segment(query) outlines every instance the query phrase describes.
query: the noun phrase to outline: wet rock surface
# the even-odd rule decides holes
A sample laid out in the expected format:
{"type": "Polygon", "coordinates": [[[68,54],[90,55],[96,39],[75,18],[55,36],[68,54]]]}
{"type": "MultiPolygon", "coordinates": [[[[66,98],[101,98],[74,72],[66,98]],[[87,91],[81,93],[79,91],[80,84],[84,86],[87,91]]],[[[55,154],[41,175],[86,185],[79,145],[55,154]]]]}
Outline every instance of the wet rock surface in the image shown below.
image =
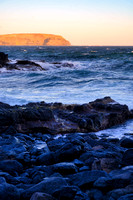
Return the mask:
{"type": "Polygon", "coordinates": [[[130,112],[127,106],[116,104],[111,98],[107,97],[84,105],[64,105],[60,103],[55,103],[47,104],[43,102],[39,103],[30,103],[24,106],[11,106],[0,102],[0,191],[0,200],[37,200],[41,199],[56,200],[117,200],[132,199],[133,187],[133,152],[132,139],[125,137],[119,140],[118,138],[100,138],[90,131],[94,130],[97,131],[123,122],[127,119],[131,118],[130,112]]]}
{"type": "Polygon", "coordinates": [[[2,66],[5,65],[8,61],[8,54],[6,54],[2,52],[0,52],[0,67],[4,67],[2,66]]]}
{"type": "MultiPolygon", "coordinates": [[[[8,104],[0,103],[0,132],[10,131],[11,128],[13,133],[15,131],[23,133],[36,132],[55,134],[63,133],[80,132],[93,132],[105,129],[122,123],[133,117],[131,113],[126,105],[122,105],[117,103],[109,97],[104,97],[106,98],[96,100],[96,101],[81,105],[64,105],[60,103],[50,103],[48,104],[44,102],[36,103],[30,103],[26,105],[20,106],[9,106],[8,104]]],[[[126,147],[131,147],[133,143],[132,140],[121,140],[121,146],[126,147]]]]}
{"type": "Polygon", "coordinates": [[[29,200],[44,199],[53,200],[70,199],[74,200],[79,199],[87,200],[100,199],[132,199],[133,185],[133,164],[131,159],[132,155],[132,148],[121,147],[121,140],[117,141],[117,147],[114,141],[116,140],[104,140],[97,137],[93,134],[85,133],[74,133],[63,135],[59,135],[58,137],[48,134],[34,133],[30,133],[26,135],[22,133],[17,133],[11,134],[2,133],[0,137],[0,199],[3,200],[19,200],[24,199],[29,200]]]}
{"type": "Polygon", "coordinates": [[[8,54],[6,54],[2,52],[0,52],[0,68],[2,68],[8,70],[21,70],[36,71],[41,71],[46,70],[40,66],[40,65],[35,62],[30,61],[26,60],[20,60],[16,61],[16,63],[9,62],[11,61],[8,58],[8,54]]]}
{"type": "MultiPolygon", "coordinates": [[[[44,67],[43,67],[39,64],[35,62],[28,60],[17,60],[16,62],[12,62],[12,61],[8,59],[8,54],[6,54],[2,52],[0,52],[0,66],[1,70],[2,68],[8,71],[15,71],[13,70],[18,71],[44,71],[49,69],[44,67]]],[[[49,66],[49,64],[51,65],[58,69],[59,68],[73,68],[74,66],[74,64],[67,62],[51,62],[53,63],[48,63],[49,66]]],[[[44,60],[43,62],[45,62],[44,60]]]]}

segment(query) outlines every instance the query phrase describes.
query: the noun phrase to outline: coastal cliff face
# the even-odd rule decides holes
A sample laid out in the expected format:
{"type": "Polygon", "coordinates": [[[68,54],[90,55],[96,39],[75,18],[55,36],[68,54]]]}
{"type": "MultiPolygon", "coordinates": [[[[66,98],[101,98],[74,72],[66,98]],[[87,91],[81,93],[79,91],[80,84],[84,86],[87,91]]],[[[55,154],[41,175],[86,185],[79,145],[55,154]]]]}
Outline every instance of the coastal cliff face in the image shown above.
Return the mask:
{"type": "Polygon", "coordinates": [[[69,46],[71,45],[70,42],[63,38],[62,36],[49,34],[9,34],[5,35],[0,35],[0,45],[5,46],[69,46]]]}

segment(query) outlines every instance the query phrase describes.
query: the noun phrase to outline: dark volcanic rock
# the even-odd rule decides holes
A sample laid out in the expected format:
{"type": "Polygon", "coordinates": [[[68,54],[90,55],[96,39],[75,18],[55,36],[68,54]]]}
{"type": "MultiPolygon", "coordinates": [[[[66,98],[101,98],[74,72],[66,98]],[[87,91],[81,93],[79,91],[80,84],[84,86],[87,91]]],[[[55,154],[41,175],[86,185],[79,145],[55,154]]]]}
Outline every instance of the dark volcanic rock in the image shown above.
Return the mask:
{"type": "Polygon", "coordinates": [[[55,200],[55,198],[54,198],[50,195],[45,193],[37,192],[35,193],[34,193],[30,199],[31,200],[55,200]]]}
{"type": "Polygon", "coordinates": [[[108,177],[108,174],[106,172],[98,170],[95,170],[91,171],[86,171],[80,172],[76,174],[70,175],[69,178],[71,179],[71,183],[74,185],[79,186],[81,188],[89,188],[91,184],[92,185],[98,178],[103,177],[108,177]]]}
{"type": "MultiPolygon", "coordinates": [[[[95,105],[96,103],[95,101],[88,104],[78,105],[65,105],[56,103],[54,104],[47,104],[43,102],[41,103],[34,103],[28,104],[24,106],[12,106],[4,105],[0,104],[0,132],[4,132],[6,130],[11,126],[14,131],[26,133],[32,132],[37,133],[37,132],[46,133],[56,134],[61,133],[84,132],[98,131],[121,123],[130,118],[131,118],[131,114],[126,105],[114,104],[116,103],[110,104],[113,100],[108,97],[106,97],[98,101],[103,105],[102,108],[95,105]]],[[[49,144],[52,151],[52,144],[49,144]]],[[[57,150],[55,148],[53,151],[57,150]]],[[[62,142],[63,145],[63,139],[62,142]]]]}
{"type": "Polygon", "coordinates": [[[61,189],[62,187],[67,186],[67,183],[64,178],[56,177],[48,177],[50,178],[46,178],[41,182],[36,185],[35,185],[32,187],[22,192],[21,199],[29,200],[29,199],[32,195],[33,194],[36,192],[41,192],[49,194],[53,194],[57,189],[61,189]]]}
{"type": "MultiPolygon", "coordinates": [[[[133,190],[133,185],[128,185],[127,187],[118,189],[115,189],[107,193],[106,198],[107,199],[121,199],[122,198],[124,200],[128,200],[128,197],[131,197],[133,190]]],[[[130,200],[133,198],[129,198],[129,200],[130,200]]]]}
{"type": "Polygon", "coordinates": [[[34,62],[26,60],[19,60],[19,62],[18,60],[16,64],[23,65],[31,65],[40,66],[40,65],[34,62]]]}
{"type": "Polygon", "coordinates": [[[9,173],[9,174],[13,175],[17,173],[22,173],[23,172],[23,168],[22,164],[15,160],[3,160],[5,161],[0,161],[0,169],[4,171],[9,173]]]}
{"type": "Polygon", "coordinates": [[[133,194],[129,194],[125,195],[119,198],[118,200],[133,200],[133,194]]]}
{"type": "Polygon", "coordinates": [[[109,127],[115,123],[121,123],[131,115],[126,106],[115,104],[107,105],[113,101],[108,97],[88,104],[80,105],[65,105],[58,103],[53,103],[47,104],[43,102],[39,103],[30,103],[24,106],[10,106],[6,104],[0,103],[0,184],[0,196],[7,188],[9,198],[5,193],[2,197],[8,200],[13,199],[19,200],[19,192],[21,200],[40,199],[79,200],[113,200],[121,198],[131,198],[133,181],[132,140],[127,138],[120,139],[114,138],[99,138],[93,133],[87,133],[92,130],[98,130],[109,127]],[[62,133],[57,136],[51,134],[62,133]],[[69,134],[61,135],[64,133],[71,133],[69,134]],[[113,105],[115,106],[113,112],[113,105]],[[75,133],[70,132],[73,130],[75,133]]]}
{"type": "Polygon", "coordinates": [[[17,188],[13,185],[6,183],[2,183],[4,184],[0,184],[0,199],[3,200],[19,200],[20,198],[20,194],[17,188]]]}
{"type": "Polygon", "coordinates": [[[6,54],[2,52],[0,52],[0,64],[1,66],[5,65],[8,61],[8,54],[6,54]]]}
{"type": "Polygon", "coordinates": [[[21,70],[36,71],[42,71],[46,69],[43,68],[38,64],[34,62],[26,60],[20,60],[13,64],[9,62],[8,57],[8,55],[1,52],[0,53],[0,68],[4,67],[5,68],[8,70],[21,70]]]}
{"type": "Polygon", "coordinates": [[[74,199],[75,200],[90,200],[90,197],[85,193],[81,191],[78,191],[75,196],[74,199]]]}
{"type": "MultiPolygon", "coordinates": [[[[0,177],[5,179],[6,181],[7,182],[11,184],[16,185],[20,183],[19,179],[17,178],[19,177],[15,177],[6,172],[0,172],[0,177]]],[[[15,173],[14,175],[16,175],[15,173]]]]}
{"type": "Polygon", "coordinates": [[[42,154],[37,158],[36,163],[40,165],[40,164],[43,165],[51,165],[55,163],[55,156],[53,152],[49,152],[51,153],[46,153],[42,154]]]}
{"type": "Polygon", "coordinates": [[[133,183],[132,179],[133,177],[133,172],[132,168],[130,169],[126,168],[128,169],[116,170],[115,170],[109,173],[109,177],[101,177],[96,180],[94,184],[95,187],[105,190],[109,191],[110,190],[119,188],[123,188],[133,183]]]}
{"type": "Polygon", "coordinates": [[[131,117],[130,112],[126,106],[115,104],[111,98],[107,97],[88,104],[78,105],[64,105],[60,103],[52,103],[46,104],[45,102],[35,103],[30,103],[24,106],[10,106],[7,104],[0,103],[0,190],[0,199],[30,200],[35,200],[45,199],[52,200],[56,199],[63,200],[114,200],[122,198],[132,198],[133,184],[133,157],[132,140],[124,137],[120,140],[116,138],[99,138],[93,133],[87,133],[93,130],[97,131],[123,122],[131,117]],[[52,134],[62,133],[56,136],[52,134]],[[63,133],[71,133],[64,135],[63,133]]]}
{"type": "Polygon", "coordinates": [[[53,140],[48,142],[47,144],[50,150],[50,151],[54,151],[54,152],[59,149],[64,145],[67,143],[65,142],[69,142],[69,140],[65,138],[59,137],[61,138],[55,139],[53,140]]]}
{"type": "Polygon", "coordinates": [[[54,192],[53,196],[57,199],[63,200],[67,200],[74,199],[75,196],[78,191],[80,191],[80,189],[78,187],[74,186],[66,186],[62,188],[61,189],[54,192]]]}
{"type": "Polygon", "coordinates": [[[93,170],[103,170],[109,173],[111,170],[118,169],[122,159],[122,157],[121,153],[116,152],[109,149],[110,150],[105,150],[103,147],[101,150],[101,146],[94,146],[93,149],[86,152],[81,155],[79,159],[82,161],[93,170]]]}
{"type": "MultiPolygon", "coordinates": [[[[54,119],[54,116],[51,109],[45,108],[36,108],[38,107],[31,108],[27,107],[26,109],[22,107],[23,108],[14,108],[14,107],[11,109],[0,109],[0,130],[3,131],[4,131],[3,129],[7,130],[8,127],[11,126],[16,130],[19,132],[29,132],[29,131],[34,132],[43,131],[41,132],[47,131],[48,128],[47,121],[50,121],[54,119]],[[45,124],[46,122],[46,126],[45,124]]],[[[50,128],[49,132],[51,130],[50,128]]]]}
{"type": "Polygon", "coordinates": [[[58,163],[51,166],[51,168],[54,172],[58,172],[63,175],[74,174],[79,171],[78,170],[78,168],[74,165],[76,164],[65,162],[61,163],[58,163]]]}
{"type": "Polygon", "coordinates": [[[0,109],[7,109],[12,107],[8,104],[0,102],[0,109]]]}
{"type": "MultiPolygon", "coordinates": [[[[3,139],[2,137],[0,140],[0,161],[3,160],[1,161],[5,160],[16,159],[17,156],[26,151],[26,149],[24,145],[23,146],[23,142],[22,144],[19,139],[13,136],[7,135],[6,134],[5,132],[3,139]]],[[[12,133],[10,134],[12,135],[12,133]]]]}
{"type": "Polygon", "coordinates": [[[71,143],[66,143],[64,146],[55,152],[55,157],[58,162],[69,161],[71,161],[79,157],[83,152],[83,147],[82,149],[81,145],[74,145],[71,143]]]}
{"type": "Polygon", "coordinates": [[[14,69],[18,70],[22,70],[23,68],[27,68],[25,69],[35,71],[39,70],[40,71],[44,70],[40,65],[34,62],[26,60],[18,60],[20,61],[16,61],[18,62],[11,66],[14,66],[14,69]]]}
{"type": "Polygon", "coordinates": [[[89,191],[87,191],[87,193],[91,199],[96,200],[103,200],[104,198],[103,194],[100,190],[96,189],[92,189],[89,191]]]}
{"type": "Polygon", "coordinates": [[[125,148],[133,148],[133,140],[129,138],[123,138],[121,141],[120,145],[125,148]]]}
{"type": "Polygon", "coordinates": [[[126,151],[125,152],[123,155],[122,163],[124,166],[133,165],[133,148],[131,149],[130,149],[126,151]]]}

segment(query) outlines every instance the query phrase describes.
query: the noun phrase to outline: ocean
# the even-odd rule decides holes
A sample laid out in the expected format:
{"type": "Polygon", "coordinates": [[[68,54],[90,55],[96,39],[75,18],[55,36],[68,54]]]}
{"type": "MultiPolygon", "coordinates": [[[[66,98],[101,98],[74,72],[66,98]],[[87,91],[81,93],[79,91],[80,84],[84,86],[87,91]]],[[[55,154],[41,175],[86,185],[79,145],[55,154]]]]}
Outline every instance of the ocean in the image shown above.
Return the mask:
{"type": "MultiPolygon", "coordinates": [[[[131,110],[133,107],[133,47],[96,47],[94,46],[90,47],[86,46],[82,47],[78,46],[62,47],[47,47],[43,46],[29,47],[19,47],[1,46],[0,51],[8,54],[11,63],[13,63],[17,60],[28,60],[33,61],[41,65],[41,67],[45,69],[44,71],[30,71],[26,69],[21,70],[7,71],[0,68],[0,101],[13,105],[17,104],[21,105],[30,102],[46,101],[47,103],[52,102],[60,102],[68,104],[73,103],[81,104],[90,102],[98,98],[102,98],[106,96],[109,96],[116,101],[122,104],[127,104],[131,110]]],[[[125,135],[133,135],[133,119],[124,124],[105,131],[99,132],[99,134],[108,134],[113,137],[116,136],[121,137],[125,135]]]]}

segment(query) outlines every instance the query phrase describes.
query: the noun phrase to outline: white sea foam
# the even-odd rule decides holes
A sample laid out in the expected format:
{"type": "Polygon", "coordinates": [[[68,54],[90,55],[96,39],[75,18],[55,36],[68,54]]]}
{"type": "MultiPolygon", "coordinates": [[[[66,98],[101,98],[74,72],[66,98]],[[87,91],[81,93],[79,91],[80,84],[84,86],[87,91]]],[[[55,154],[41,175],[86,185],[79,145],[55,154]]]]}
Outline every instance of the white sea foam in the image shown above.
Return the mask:
{"type": "MultiPolygon", "coordinates": [[[[42,71],[34,71],[25,67],[21,70],[6,70],[6,68],[0,68],[0,101],[13,105],[17,104],[21,105],[30,102],[44,101],[47,102],[60,102],[69,104],[74,103],[83,104],[105,96],[109,96],[121,104],[125,104],[129,106],[130,109],[133,109],[133,103],[132,99],[133,89],[132,85],[133,75],[133,69],[131,51],[132,53],[133,48],[99,47],[70,47],[66,48],[46,47],[14,47],[10,48],[6,47],[6,51],[9,55],[10,63],[15,64],[19,60],[30,60],[39,64],[44,70],[42,71]],[[91,54],[96,55],[94,59],[86,55],[87,56],[81,54],[87,54],[92,51],[98,51],[91,54]]],[[[111,129],[110,133],[115,132],[119,134],[120,132],[125,133],[132,132],[133,123],[128,124],[117,132],[118,129],[111,129]]]]}
{"type": "Polygon", "coordinates": [[[132,136],[133,130],[133,120],[130,120],[128,121],[123,124],[116,126],[112,128],[100,131],[96,133],[97,135],[101,137],[101,136],[113,138],[115,137],[121,139],[123,137],[129,137],[133,139],[133,134],[132,136]]]}

